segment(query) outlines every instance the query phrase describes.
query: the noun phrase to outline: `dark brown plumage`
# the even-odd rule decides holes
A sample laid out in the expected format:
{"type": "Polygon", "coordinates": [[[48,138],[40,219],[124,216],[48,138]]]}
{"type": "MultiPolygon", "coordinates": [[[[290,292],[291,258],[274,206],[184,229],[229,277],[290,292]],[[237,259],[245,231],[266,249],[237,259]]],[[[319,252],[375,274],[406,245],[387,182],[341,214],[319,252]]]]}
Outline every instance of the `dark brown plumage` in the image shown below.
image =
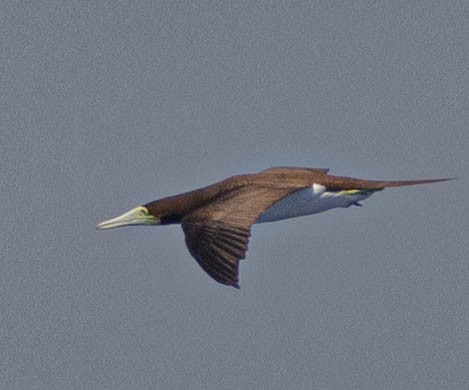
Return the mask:
{"type": "MultiPolygon", "coordinates": [[[[238,268],[240,259],[244,259],[248,246],[251,225],[257,221],[274,205],[294,194],[299,194],[302,202],[309,197],[321,207],[319,198],[330,199],[335,203],[324,208],[347,207],[370,195],[387,187],[395,187],[430,183],[448,180],[442,179],[399,181],[373,181],[328,175],[328,169],[295,168],[280,167],[270,168],[258,173],[235,176],[204,188],[154,201],[134,209],[120,217],[102,223],[97,227],[103,229],[127,225],[144,224],[168,224],[181,223],[186,239],[186,244],[191,254],[208,274],[218,282],[238,288],[238,268]],[[311,188],[319,185],[321,193],[315,193],[311,188]],[[341,203],[333,199],[339,199],[341,203]]],[[[324,211],[320,209],[290,215],[272,218],[281,219],[324,211]]],[[[287,205],[295,212],[295,201],[287,205]]]]}

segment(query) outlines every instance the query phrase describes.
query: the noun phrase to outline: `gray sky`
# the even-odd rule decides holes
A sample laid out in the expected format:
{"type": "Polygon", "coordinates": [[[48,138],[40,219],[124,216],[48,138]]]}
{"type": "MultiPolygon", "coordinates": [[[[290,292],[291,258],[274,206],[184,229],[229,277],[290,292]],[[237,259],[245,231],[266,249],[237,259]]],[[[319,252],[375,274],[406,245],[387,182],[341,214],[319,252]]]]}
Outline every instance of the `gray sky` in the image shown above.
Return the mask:
{"type": "Polygon", "coordinates": [[[468,2],[274,2],[134,2],[2,1],[0,8],[0,150],[1,154],[0,389],[469,389],[468,191],[469,145],[468,2]],[[457,176],[457,182],[383,191],[365,202],[365,206],[254,227],[247,259],[241,263],[241,291],[214,283],[188,254],[180,227],[128,228],[105,232],[95,230],[96,223],[154,199],[199,187],[238,173],[253,172],[274,165],[329,167],[334,174],[374,179],[403,179],[457,176]]]}

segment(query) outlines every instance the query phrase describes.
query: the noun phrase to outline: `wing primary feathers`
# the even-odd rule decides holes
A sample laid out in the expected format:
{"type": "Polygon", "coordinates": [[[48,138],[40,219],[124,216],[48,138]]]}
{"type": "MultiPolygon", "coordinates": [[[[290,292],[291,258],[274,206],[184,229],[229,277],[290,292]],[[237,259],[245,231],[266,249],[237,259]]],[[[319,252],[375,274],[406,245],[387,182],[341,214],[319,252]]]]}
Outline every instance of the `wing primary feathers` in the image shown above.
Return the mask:
{"type": "MultiPolygon", "coordinates": [[[[236,279],[235,275],[236,271],[236,267],[230,266],[226,263],[220,262],[203,262],[199,261],[199,263],[202,267],[205,270],[215,279],[220,282],[224,284],[230,284],[236,279]]],[[[216,255],[209,249],[208,254],[216,255]]]]}

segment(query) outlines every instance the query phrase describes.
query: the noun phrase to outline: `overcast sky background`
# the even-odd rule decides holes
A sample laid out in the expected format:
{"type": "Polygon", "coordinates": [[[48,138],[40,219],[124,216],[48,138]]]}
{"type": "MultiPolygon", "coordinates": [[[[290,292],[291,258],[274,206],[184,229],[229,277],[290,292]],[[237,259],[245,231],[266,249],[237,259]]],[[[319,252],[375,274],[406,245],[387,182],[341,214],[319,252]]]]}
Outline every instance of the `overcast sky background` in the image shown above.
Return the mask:
{"type": "Polygon", "coordinates": [[[0,268],[0,389],[469,389],[469,212],[467,196],[469,189],[469,3],[465,1],[246,2],[70,1],[3,1],[0,6],[0,181],[0,268]],[[381,192],[365,202],[365,207],[335,210],[318,215],[254,226],[247,258],[241,264],[239,291],[213,282],[188,254],[180,226],[96,231],[95,224],[141,203],[206,185],[234,174],[252,172],[278,165],[329,167],[334,174],[373,179],[405,179],[456,176],[458,181],[381,192]]]}

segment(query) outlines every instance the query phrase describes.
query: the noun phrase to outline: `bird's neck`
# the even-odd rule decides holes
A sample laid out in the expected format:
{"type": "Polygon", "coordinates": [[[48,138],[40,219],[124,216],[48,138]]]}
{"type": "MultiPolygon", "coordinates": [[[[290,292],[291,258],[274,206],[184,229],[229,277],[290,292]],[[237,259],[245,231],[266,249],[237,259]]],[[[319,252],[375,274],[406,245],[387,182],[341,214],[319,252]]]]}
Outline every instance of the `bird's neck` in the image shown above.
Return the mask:
{"type": "Polygon", "coordinates": [[[161,220],[161,225],[175,224],[181,222],[182,218],[193,211],[213,201],[219,194],[218,188],[210,186],[205,188],[184,193],[164,198],[159,200],[153,201],[145,205],[149,212],[150,213],[161,220]]]}

